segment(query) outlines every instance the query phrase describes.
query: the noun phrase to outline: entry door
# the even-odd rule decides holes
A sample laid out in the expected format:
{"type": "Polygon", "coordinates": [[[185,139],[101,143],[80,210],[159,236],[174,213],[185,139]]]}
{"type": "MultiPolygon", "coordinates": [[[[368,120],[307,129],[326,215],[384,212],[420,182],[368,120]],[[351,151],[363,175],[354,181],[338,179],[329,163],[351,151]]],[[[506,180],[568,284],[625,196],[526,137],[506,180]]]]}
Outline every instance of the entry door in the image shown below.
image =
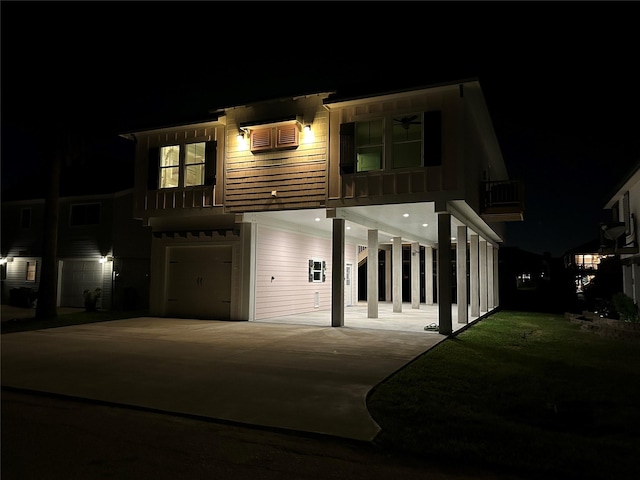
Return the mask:
{"type": "Polygon", "coordinates": [[[167,271],[168,276],[166,302],[166,311],[169,316],[216,319],[221,320],[230,320],[232,259],[232,246],[196,246],[170,247],[167,271]]]}
{"type": "Polygon", "coordinates": [[[353,264],[349,263],[346,263],[345,268],[345,305],[350,307],[353,303],[353,286],[352,284],[353,264]]]}

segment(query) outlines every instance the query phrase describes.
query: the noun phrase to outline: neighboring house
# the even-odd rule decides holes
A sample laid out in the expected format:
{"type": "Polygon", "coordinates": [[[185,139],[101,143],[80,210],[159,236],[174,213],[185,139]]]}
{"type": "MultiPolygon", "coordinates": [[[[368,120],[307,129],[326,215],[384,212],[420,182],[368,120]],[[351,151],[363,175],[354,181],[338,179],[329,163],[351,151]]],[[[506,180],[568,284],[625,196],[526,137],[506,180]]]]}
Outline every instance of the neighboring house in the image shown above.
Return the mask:
{"type": "Polygon", "coordinates": [[[607,202],[604,208],[611,211],[611,221],[601,225],[601,248],[599,253],[619,256],[622,267],[622,284],[623,292],[634,300],[637,305],[640,301],[640,254],[637,233],[637,220],[640,213],[640,164],[637,164],[628,176],[622,180],[621,184],[607,202]]]}
{"type": "MultiPolygon", "coordinates": [[[[58,265],[57,305],[64,307],[84,307],[83,291],[102,288],[102,295],[96,307],[103,309],[123,309],[144,308],[148,307],[148,283],[150,250],[151,242],[149,229],[142,227],[140,221],[133,218],[133,190],[129,189],[110,194],[88,195],[59,198],[57,255],[58,265]]],[[[0,264],[2,279],[2,303],[31,304],[36,299],[40,281],[45,200],[26,200],[2,201],[2,239],[0,264]]]]}
{"type": "Polygon", "coordinates": [[[452,332],[452,304],[457,301],[458,323],[465,323],[499,306],[497,249],[503,240],[504,221],[522,221],[522,185],[509,179],[478,80],[465,81],[360,97],[344,97],[331,91],[225,107],[213,111],[210,121],[123,133],[136,144],[135,216],[152,229],[150,308],[152,315],[239,320],[253,320],[325,310],[331,312],[331,326],[343,326],[345,308],[356,303],[364,290],[369,318],[377,318],[379,298],[393,303],[393,311],[401,315],[403,298],[410,298],[412,310],[423,304],[438,304],[440,333],[452,332]]]}

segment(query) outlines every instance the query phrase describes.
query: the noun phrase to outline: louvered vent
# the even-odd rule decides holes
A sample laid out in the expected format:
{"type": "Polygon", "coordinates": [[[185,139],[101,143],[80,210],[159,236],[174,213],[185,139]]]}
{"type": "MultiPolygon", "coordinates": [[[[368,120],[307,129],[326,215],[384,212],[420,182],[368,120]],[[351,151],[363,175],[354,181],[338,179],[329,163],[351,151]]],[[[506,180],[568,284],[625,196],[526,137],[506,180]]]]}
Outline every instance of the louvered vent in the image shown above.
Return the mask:
{"type": "Polygon", "coordinates": [[[271,128],[265,128],[261,129],[251,130],[251,151],[258,151],[267,150],[272,148],[271,133],[271,128]]]}
{"type": "Polygon", "coordinates": [[[286,126],[282,126],[277,128],[277,141],[276,148],[281,148],[298,147],[298,129],[297,125],[288,125],[286,126]]]}

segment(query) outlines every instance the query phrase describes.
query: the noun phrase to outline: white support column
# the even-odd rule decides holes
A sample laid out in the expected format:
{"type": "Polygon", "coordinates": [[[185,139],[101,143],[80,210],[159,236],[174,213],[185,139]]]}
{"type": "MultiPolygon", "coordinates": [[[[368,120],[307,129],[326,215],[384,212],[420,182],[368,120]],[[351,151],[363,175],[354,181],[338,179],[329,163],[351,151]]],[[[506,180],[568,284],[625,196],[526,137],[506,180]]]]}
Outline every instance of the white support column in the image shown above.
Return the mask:
{"type": "Polygon", "coordinates": [[[499,248],[494,246],[494,252],[493,259],[494,265],[493,269],[494,285],[494,307],[498,307],[500,305],[499,288],[499,248]]]}
{"type": "Polygon", "coordinates": [[[392,254],[393,258],[392,262],[393,274],[393,284],[392,288],[393,293],[392,297],[393,303],[393,312],[398,313],[402,312],[402,241],[401,237],[393,237],[392,250],[392,254]]]}
{"type": "Polygon", "coordinates": [[[479,276],[480,298],[480,312],[482,313],[487,312],[487,290],[488,292],[487,283],[487,242],[484,240],[479,240],[479,276]]]}
{"type": "Polygon", "coordinates": [[[368,318],[378,318],[378,230],[368,230],[367,275],[367,300],[368,318]]]}
{"type": "Polygon", "coordinates": [[[467,283],[467,230],[466,226],[458,226],[456,236],[457,240],[456,249],[456,268],[457,290],[457,324],[468,324],[468,306],[467,283]]]}
{"type": "Polygon", "coordinates": [[[385,260],[385,289],[384,302],[391,302],[392,298],[392,252],[390,247],[385,246],[384,250],[385,260]]]}
{"type": "Polygon", "coordinates": [[[420,309],[420,247],[418,242],[411,242],[411,295],[412,309],[420,309]]]}
{"type": "Polygon", "coordinates": [[[448,335],[452,333],[452,309],[451,294],[452,282],[451,259],[451,215],[447,212],[438,212],[438,264],[437,268],[438,288],[438,298],[439,334],[448,335]]]}
{"type": "Polygon", "coordinates": [[[345,254],[344,250],[345,242],[345,220],[341,218],[334,218],[332,226],[333,230],[332,235],[332,246],[331,299],[331,327],[337,327],[344,326],[344,296],[345,254]]]}
{"type": "Polygon", "coordinates": [[[633,282],[634,280],[633,276],[634,272],[633,269],[633,265],[623,265],[622,268],[623,290],[623,293],[632,298],[634,294],[633,282]]]}
{"type": "Polygon", "coordinates": [[[494,263],[493,259],[494,255],[494,250],[493,245],[487,242],[487,307],[489,311],[494,308],[494,268],[494,263]]]}
{"type": "Polygon", "coordinates": [[[434,305],[433,288],[433,246],[426,246],[425,249],[425,303],[428,305],[434,305]]]}
{"type": "Polygon", "coordinates": [[[480,317],[480,307],[479,300],[480,302],[479,283],[479,236],[473,233],[470,237],[470,314],[472,318],[480,317]]]}

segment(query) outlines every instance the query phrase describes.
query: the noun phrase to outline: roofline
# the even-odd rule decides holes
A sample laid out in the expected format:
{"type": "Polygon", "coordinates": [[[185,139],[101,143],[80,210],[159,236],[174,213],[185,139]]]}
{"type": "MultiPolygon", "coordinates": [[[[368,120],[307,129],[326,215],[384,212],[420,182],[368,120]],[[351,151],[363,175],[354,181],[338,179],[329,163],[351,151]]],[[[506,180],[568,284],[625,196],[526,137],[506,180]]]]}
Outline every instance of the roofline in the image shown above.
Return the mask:
{"type": "Polygon", "coordinates": [[[458,86],[462,84],[479,82],[479,78],[475,77],[468,78],[454,81],[441,82],[419,86],[378,92],[366,94],[350,95],[341,96],[339,92],[331,95],[323,102],[325,106],[346,102],[349,102],[369,99],[377,97],[398,95],[407,94],[414,94],[417,92],[431,90],[435,88],[442,88],[458,86]]]}

